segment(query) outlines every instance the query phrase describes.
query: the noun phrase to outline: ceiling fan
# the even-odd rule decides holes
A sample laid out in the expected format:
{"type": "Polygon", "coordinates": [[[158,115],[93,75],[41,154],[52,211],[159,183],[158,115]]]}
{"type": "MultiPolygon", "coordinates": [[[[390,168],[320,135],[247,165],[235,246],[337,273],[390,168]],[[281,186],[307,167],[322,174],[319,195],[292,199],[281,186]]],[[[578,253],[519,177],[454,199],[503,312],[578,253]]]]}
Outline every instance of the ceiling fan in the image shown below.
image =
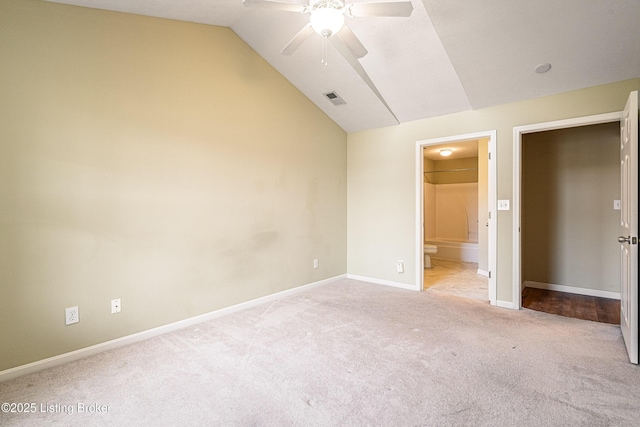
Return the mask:
{"type": "Polygon", "coordinates": [[[310,22],[299,31],[284,47],[280,52],[285,55],[290,55],[308,38],[315,32],[322,37],[322,64],[327,65],[327,48],[328,40],[339,51],[374,92],[398,122],[398,120],[382,97],[358,60],[366,55],[368,51],[345,23],[345,16],[352,17],[409,17],[413,10],[411,1],[346,3],[342,0],[243,0],[243,4],[248,7],[303,13],[310,13],[310,22]]]}

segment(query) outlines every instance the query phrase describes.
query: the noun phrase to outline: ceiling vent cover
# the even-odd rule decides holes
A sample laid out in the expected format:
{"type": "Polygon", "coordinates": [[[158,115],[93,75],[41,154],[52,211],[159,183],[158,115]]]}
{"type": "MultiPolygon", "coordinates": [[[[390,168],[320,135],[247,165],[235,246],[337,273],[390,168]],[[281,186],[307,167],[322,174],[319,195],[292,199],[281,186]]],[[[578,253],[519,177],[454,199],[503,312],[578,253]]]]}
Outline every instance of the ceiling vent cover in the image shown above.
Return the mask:
{"type": "Polygon", "coordinates": [[[345,105],[346,103],[335,91],[334,92],[330,92],[324,94],[334,106],[345,105]]]}

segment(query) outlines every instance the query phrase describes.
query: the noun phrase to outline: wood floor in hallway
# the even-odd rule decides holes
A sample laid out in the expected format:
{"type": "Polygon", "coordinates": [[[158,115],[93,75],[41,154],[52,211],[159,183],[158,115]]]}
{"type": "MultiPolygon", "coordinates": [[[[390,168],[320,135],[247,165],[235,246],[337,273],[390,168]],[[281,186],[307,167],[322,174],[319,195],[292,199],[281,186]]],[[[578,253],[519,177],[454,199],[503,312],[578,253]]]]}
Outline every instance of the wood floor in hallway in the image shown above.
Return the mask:
{"type": "Polygon", "coordinates": [[[620,301],[618,300],[574,294],[555,291],[531,288],[525,288],[522,292],[522,306],[529,309],[574,318],[594,321],[603,323],[620,324],[620,301]]]}

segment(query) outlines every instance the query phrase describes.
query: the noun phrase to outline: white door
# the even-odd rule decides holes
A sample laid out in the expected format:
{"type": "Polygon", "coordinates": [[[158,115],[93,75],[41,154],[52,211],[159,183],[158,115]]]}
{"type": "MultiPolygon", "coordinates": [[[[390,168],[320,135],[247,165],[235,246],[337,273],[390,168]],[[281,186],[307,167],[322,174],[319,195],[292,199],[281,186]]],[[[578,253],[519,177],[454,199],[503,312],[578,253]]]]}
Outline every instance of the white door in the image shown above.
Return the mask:
{"type": "Polygon", "coordinates": [[[629,97],[621,121],[621,220],[619,237],[621,256],[621,327],[622,333],[631,363],[638,364],[638,238],[638,98],[638,91],[633,91],[629,97]]]}

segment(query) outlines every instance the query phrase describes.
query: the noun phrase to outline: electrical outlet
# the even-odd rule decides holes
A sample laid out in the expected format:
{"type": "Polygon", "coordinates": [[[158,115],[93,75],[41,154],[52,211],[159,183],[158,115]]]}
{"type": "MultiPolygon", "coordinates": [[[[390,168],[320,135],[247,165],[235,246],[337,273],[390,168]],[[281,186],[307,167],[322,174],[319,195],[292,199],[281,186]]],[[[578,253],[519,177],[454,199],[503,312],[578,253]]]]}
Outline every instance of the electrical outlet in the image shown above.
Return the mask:
{"type": "Polygon", "coordinates": [[[113,314],[117,313],[121,311],[121,300],[119,299],[113,299],[115,300],[111,300],[111,313],[113,314]]]}
{"type": "Polygon", "coordinates": [[[397,267],[397,272],[399,273],[403,273],[404,271],[404,265],[403,261],[397,261],[396,265],[397,267]]]}
{"type": "Polygon", "coordinates": [[[315,269],[319,268],[319,261],[318,259],[314,259],[313,262],[313,268],[315,269]]]}
{"type": "Polygon", "coordinates": [[[66,317],[65,324],[66,325],[74,324],[79,322],[79,310],[77,306],[73,307],[67,308],[65,310],[66,317]]]}

